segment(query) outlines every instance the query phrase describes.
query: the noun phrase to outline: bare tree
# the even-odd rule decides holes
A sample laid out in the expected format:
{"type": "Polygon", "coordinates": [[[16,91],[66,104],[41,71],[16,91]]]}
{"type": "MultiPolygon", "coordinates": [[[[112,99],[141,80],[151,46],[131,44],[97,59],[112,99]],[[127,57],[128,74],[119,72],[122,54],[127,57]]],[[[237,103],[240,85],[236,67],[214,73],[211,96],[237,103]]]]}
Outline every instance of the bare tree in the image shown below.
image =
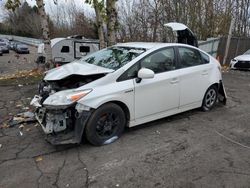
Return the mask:
{"type": "Polygon", "coordinates": [[[101,49],[106,47],[106,45],[104,35],[104,14],[105,16],[104,10],[105,12],[104,5],[104,0],[99,1],[97,0],[86,0],[86,3],[88,3],[92,5],[94,7],[96,16],[96,23],[98,31],[98,34],[100,46],[101,49]]]}
{"type": "Polygon", "coordinates": [[[47,68],[52,68],[53,66],[52,51],[50,39],[49,30],[48,18],[45,11],[44,5],[44,1],[42,0],[36,0],[36,5],[37,3],[38,10],[40,17],[41,24],[43,36],[44,42],[44,49],[46,57],[46,62],[45,64],[47,68]]]}
{"type": "Polygon", "coordinates": [[[117,0],[106,0],[106,6],[107,22],[107,26],[108,42],[108,46],[114,45],[116,42],[116,34],[117,16],[118,18],[117,13],[116,4],[117,0]]]}

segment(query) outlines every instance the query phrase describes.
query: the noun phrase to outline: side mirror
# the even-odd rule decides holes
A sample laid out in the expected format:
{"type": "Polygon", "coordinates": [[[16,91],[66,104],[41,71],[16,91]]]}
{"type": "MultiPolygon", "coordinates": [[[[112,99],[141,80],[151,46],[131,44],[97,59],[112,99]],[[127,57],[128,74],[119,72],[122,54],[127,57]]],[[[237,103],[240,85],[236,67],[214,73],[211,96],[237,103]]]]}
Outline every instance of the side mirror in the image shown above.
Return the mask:
{"type": "Polygon", "coordinates": [[[138,78],[141,79],[147,79],[154,78],[154,74],[155,74],[152,70],[145,68],[141,68],[138,72],[138,78]]]}

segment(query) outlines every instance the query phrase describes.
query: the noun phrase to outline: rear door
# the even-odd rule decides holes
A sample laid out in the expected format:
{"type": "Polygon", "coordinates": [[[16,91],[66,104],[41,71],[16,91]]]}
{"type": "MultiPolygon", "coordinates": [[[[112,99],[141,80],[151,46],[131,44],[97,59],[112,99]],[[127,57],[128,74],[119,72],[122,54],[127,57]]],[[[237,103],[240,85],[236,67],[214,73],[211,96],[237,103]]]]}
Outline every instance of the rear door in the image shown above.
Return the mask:
{"type": "Polygon", "coordinates": [[[211,73],[212,67],[210,63],[209,62],[209,57],[198,50],[193,48],[185,47],[178,47],[178,56],[180,83],[180,107],[187,105],[193,104],[199,102],[203,100],[204,95],[210,84],[209,79],[211,73]]]}

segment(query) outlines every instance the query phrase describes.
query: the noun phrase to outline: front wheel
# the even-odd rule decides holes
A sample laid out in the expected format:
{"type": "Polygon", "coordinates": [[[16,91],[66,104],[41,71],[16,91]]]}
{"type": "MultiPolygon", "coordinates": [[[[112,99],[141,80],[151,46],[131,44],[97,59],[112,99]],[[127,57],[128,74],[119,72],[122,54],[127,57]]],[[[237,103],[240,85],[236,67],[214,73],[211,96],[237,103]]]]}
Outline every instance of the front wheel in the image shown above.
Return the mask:
{"type": "Polygon", "coordinates": [[[96,110],[94,111],[89,120],[86,126],[85,133],[87,139],[90,143],[94,145],[99,146],[111,143],[118,139],[121,135],[125,127],[126,123],[126,118],[124,113],[120,106],[117,105],[112,103],[108,103],[100,107],[96,110]]]}
{"type": "Polygon", "coordinates": [[[213,85],[209,87],[205,94],[202,105],[201,107],[203,111],[208,111],[212,109],[215,105],[218,97],[218,88],[214,85],[213,85]]]}

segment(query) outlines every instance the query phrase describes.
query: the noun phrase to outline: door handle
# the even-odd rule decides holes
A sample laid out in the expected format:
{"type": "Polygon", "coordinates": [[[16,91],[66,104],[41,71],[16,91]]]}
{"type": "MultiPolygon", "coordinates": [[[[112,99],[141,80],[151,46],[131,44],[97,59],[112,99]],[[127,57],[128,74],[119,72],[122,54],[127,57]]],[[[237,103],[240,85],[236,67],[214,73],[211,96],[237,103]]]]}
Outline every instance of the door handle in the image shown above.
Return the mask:
{"type": "Polygon", "coordinates": [[[173,78],[170,82],[171,84],[175,84],[179,82],[179,79],[177,78],[173,78]]]}
{"type": "Polygon", "coordinates": [[[202,73],[202,75],[208,75],[208,70],[203,70],[202,73]]]}

